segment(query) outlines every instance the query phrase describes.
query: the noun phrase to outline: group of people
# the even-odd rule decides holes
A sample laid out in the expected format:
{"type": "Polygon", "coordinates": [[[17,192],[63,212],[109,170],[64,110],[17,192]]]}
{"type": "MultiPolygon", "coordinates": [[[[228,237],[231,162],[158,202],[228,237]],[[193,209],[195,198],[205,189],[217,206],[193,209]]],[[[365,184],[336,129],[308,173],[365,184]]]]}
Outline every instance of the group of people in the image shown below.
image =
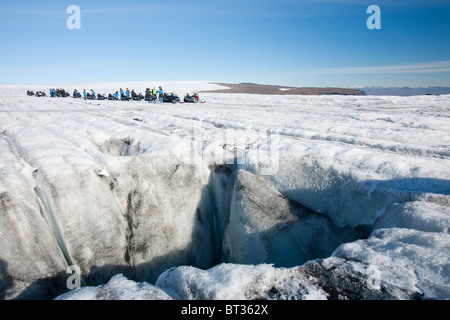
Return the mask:
{"type": "MultiPolygon", "coordinates": [[[[73,98],[79,98],[83,97],[85,101],[86,100],[127,100],[125,101],[134,100],[140,100],[144,99],[147,101],[159,101],[164,102],[164,91],[160,85],[159,90],[147,88],[144,96],[140,93],[137,95],[133,88],[131,91],[127,88],[125,92],[122,88],[113,94],[110,93],[107,97],[101,94],[97,94],[92,88],[88,93],[85,88],[81,94],[77,89],[74,89],[73,94],[73,98]]],[[[58,89],[50,88],[50,97],[69,97],[70,93],[66,92],[65,90],[60,88],[58,89]]],[[[46,94],[40,91],[35,94],[33,91],[27,91],[27,95],[32,96],[45,96],[46,94]]]]}
{"type": "Polygon", "coordinates": [[[63,89],[62,88],[56,89],[52,88],[51,90],[50,88],[50,96],[53,97],[67,97],[71,95],[63,89]]]}
{"type": "MultiPolygon", "coordinates": [[[[106,96],[102,94],[98,94],[91,88],[89,92],[84,89],[81,93],[75,88],[73,92],[73,98],[82,98],[85,100],[107,100],[124,101],[134,100],[139,101],[144,100],[150,102],[155,101],[176,103],[182,101],[175,93],[165,93],[161,85],[158,90],[154,86],[152,89],[146,88],[145,95],[135,93],[134,89],[130,91],[129,89],[123,90],[122,88],[114,93],[110,93],[106,96]]],[[[50,97],[70,97],[70,93],[65,91],[64,89],[52,89],[50,91],[50,97]]],[[[198,92],[192,95],[188,94],[184,97],[184,102],[191,102],[195,103],[200,102],[205,102],[199,100],[198,92]]],[[[26,91],[29,96],[35,95],[40,97],[46,95],[45,93],[40,91],[35,93],[32,91],[26,91]]]]}
{"type": "MultiPolygon", "coordinates": [[[[131,92],[128,88],[125,91],[121,88],[113,94],[110,93],[107,98],[101,94],[96,95],[95,91],[91,88],[90,93],[85,91],[86,89],[83,90],[83,96],[84,100],[106,100],[104,99],[113,100],[123,100],[127,101],[132,100],[137,100],[139,101],[143,99],[147,101],[159,101],[163,102],[164,91],[160,85],[159,90],[147,88],[144,97],[141,93],[137,94],[132,88],[131,92]]],[[[75,89],[73,95],[74,98],[80,98],[81,94],[75,89]]]]}
{"type": "Polygon", "coordinates": [[[160,85],[159,90],[156,90],[155,86],[151,91],[148,87],[146,90],[146,92],[145,99],[149,101],[159,101],[163,102],[164,92],[164,91],[160,85]]]}
{"type": "MultiPolygon", "coordinates": [[[[84,100],[90,99],[93,100],[99,99],[97,100],[104,100],[104,96],[100,94],[97,96],[94,90],[92,89],[91,89],[89,94],[88,92],[87,94],[86,89],[83,90],[83,94],[84,100]]],[[[73,98],[80,98],[81,96],[81,94],[76,90],[78,89],[74,89],[73,98]]]]}

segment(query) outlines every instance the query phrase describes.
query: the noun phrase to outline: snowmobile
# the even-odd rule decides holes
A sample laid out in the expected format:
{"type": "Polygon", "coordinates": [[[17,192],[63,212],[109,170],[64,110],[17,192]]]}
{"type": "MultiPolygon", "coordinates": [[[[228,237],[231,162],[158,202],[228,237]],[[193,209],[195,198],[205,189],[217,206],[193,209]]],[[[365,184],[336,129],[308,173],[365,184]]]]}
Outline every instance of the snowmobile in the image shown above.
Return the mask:
{"type": "Polygon", "coordinates": [[[164,93],[163,100],[163,102],[167,102],[174,103],[180,102],[180,99],[176,94],[172,93],[164,93]]]}
{"type": "Polygon", "coordinates": [[[97,99],[100,100],[106,100],[106,99],[105,95],[99,94],[98,93],[97,99]]]}
{"type": "Polygon", "coordinates": [[[73,97],[74,98],[81,98],[81,93],[80,93],[76,90],[74,90],[73,97]]]}
{"type": "Polygon", "coordinates": [[[186,93],[185,97],[184,98],[184,102],[187,103],[196,103],[200,102],[201,103],[205,103],[205,101],[200,100],[200,98],[198,92],[194,92],[193,94],[186,93]]]}
{"type": "Polygon", "coordinates": [[[108,96],[108,100],[118,100],[114,95],[110,93],[108,96]]]}
{"type": "Polygon", "coordinates": [[[184,98],[184,102],[187,103],[198,103],[199,101],[199,97],[198,93],[195,92],[191,95],[187,93],[184,98]]]}
{"type": "Polygon", "coordinates": [[[33,96],[36,94],[32,91],[27,91],[27,95],[29,96],[33,96]]]}
{"type": "Polygon", "coordinates": [[[122,94],[120,100],[124,101],[128,101],[131,99],[128,97],[124,94],[122,94]]]}
{"type": "Polygon", "coordinates": [[[133,90],[131,94],[132,96],[132,100],[138,101],[142,101],[140,100],[144,99],[144,97],[141,93],[137,94],[136,94],[133,90]]]}
{"type": "Polygon", "coordinates": [[[46,95],[46,93],[41,91],[37,91],[39,92],[36,92],[36,97],[45,97],[46,95]]]}

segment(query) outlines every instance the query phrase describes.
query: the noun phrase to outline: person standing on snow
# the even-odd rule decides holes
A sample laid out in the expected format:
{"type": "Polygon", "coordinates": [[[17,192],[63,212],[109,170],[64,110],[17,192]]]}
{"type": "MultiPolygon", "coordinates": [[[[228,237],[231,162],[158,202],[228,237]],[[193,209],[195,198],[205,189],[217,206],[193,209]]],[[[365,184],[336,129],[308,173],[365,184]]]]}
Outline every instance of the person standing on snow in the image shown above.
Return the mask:
{"type": "Polygon", "coordinates": [[[127,98],[130,98],[130,92],[128,88],[127,87],[126,94],[127,98]]]}
{"type": "Polygon", "coordinates": [[[159,99],[162,103],[163,102],[164,92],[161,86],[160,85],[158,93],[159,97],[159,99]]]}
{"type": "Polygon", "coordinates": [[[95,93],[91,88],[91,94],[94,101],[96,98],[95,93]]]}
{"type": "Polygon", "coordinates": [[[87,98],[87,94],[85,89],[83,90],[84,100],[88,99],[87,98]]]}

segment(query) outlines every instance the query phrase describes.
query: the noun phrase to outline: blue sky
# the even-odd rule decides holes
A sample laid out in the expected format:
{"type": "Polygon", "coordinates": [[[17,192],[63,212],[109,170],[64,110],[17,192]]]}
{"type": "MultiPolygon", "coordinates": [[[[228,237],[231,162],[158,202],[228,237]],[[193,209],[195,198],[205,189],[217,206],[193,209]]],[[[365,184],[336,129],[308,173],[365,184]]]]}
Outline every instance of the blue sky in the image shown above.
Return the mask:
{"type": "Polygon", "coordinates": [[[341,87],[360,86],[450,86],[450,0],[361,0],[236,0],[100,1],[72,0],[42,1],[2,0],[0,15],[0,35],[2,39],[0,54],[0,84],[57,84],[131,81],[204,80],[304,86],[337,86],[341,87]],[[369,30],[365,24],[370,15],[366,13],[368,6],[373,4],[381,7],[381,30],[369,30]],[[65,23],[70,16],[66,11],[71,4],[81,8],[81,30],[69,30],[65,23]]]}

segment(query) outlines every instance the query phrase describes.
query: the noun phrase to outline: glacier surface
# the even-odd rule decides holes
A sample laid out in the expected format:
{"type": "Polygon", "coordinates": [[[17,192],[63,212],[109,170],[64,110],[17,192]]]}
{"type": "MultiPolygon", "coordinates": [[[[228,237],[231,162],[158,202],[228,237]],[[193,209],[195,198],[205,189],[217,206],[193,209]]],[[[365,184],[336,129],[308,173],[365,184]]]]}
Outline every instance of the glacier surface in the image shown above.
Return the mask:
{"type": "MultiPolygon", "coordinates": [[[[88,101],[69,98],[39,98],[26,96],[26,90],[39,88],[0,86],[0,299],[215,299],[450,299],[450,253],[450,96],[391,97],[387,96],[276,96],[210,93],[201,94],[204,104],[158,104],[143,102],[88,101]],[[68,290],[69,266],[76,266],[80,273],[82,288],[68,290]]],[[[98,92],[108,93],[125,86],[140,91],[159,85],[182,96],[190,91],[214,89],[218,86],[207,82],[166,82],[161,83],[97,84],[88,86],[98,92]]]]}

